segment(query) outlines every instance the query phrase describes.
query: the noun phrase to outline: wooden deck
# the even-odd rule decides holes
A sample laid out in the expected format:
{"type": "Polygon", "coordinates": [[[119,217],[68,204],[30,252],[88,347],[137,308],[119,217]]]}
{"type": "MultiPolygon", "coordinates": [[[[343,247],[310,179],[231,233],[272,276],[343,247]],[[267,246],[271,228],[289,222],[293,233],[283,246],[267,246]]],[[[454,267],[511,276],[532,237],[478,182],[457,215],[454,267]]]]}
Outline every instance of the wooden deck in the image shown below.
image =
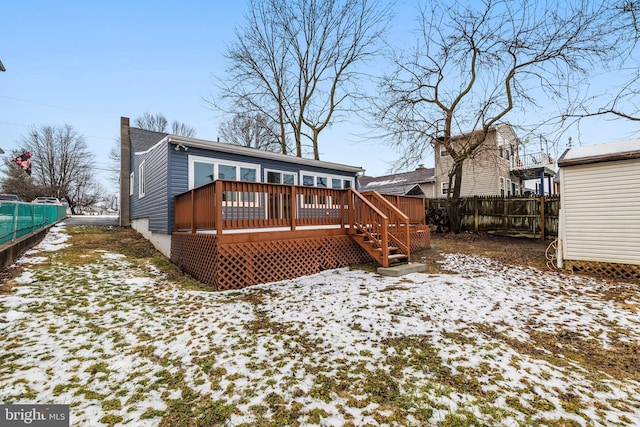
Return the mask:
{"type": "Polygon", "coordinates": [[[425,225],[425,211],[422,199],[396,196],[384,197],[375,192],[360,193],[352,189],[337,189],[218,180],[174,197],[174,230],[172,236],[172,261],[201,281],[212,284],[219,289],[228,289],[311,274],[324,269],[376,261],[384,267],[409,260],[411,251],[428,248],[430,241],[428,229],[425,225]]]}

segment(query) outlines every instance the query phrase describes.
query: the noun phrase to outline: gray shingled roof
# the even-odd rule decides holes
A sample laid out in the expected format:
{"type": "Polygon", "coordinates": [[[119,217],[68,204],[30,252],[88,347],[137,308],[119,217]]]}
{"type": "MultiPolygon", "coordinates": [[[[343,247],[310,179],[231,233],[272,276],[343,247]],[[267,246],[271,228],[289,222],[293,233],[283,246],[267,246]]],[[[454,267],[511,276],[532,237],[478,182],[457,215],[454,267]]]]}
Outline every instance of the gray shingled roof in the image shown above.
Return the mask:
{"type": "Polygon", "coordinates": [[[382,194],[405,195],[422,195],[419,184],[426,183],[431,183],[435,181],[435,172],[433,168],[426,168],[422,167],[413,171],[375,177],[362,176],[358,178],[360,191],[375,190],[382,194]]]}
{"type": "Polygon", "coordinates": [[[146,130],[130,127],[129,129],[130,135],[130,139],[132,147],[132,152],[138,152],[145,151],[152,147],[160,141],[169,134],[165,133],[146,130]]]}

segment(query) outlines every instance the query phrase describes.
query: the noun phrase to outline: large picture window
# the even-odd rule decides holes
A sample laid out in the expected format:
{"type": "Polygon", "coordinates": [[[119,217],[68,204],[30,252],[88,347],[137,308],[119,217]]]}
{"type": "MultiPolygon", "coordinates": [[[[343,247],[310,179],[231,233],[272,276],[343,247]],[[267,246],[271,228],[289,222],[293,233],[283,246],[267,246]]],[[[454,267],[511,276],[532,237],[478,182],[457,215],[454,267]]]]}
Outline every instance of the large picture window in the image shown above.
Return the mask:
{"type": "MultiPolygon", "coordinates": [[[[353,188],[353,179],[332,175],[328,175],[303,171],[301,174],[303,186],[308,186],[320,188],[344,189],[353,188]]],[[[304,197],[304,205],[331,205],[331,197],[319,196],[312,196],[308,195],[304,197]]]]}
{"type": "Polygon", "coordinates": [[[196,156],[189,156],[189,189],[201,186],[217,179],[242,181],[249,182],[256,182],[259,175],[260,166],[256,164],[228,162],[229,161],[196,156]]]}
{"type": "Polygon", "coordinates": [[[296,179],[296,174],[293,172],[289,172],[273,170],[265,170],[265,182],[275,184],[296,185],[297,180],[296,179]]]}

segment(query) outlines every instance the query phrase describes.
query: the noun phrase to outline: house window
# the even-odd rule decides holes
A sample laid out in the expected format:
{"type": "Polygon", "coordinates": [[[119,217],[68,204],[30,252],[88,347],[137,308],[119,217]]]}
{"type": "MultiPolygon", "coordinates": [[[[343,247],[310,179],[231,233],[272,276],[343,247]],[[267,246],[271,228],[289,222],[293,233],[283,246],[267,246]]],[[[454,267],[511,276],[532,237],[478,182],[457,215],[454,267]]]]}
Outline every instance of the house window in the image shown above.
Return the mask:
{"type": "Polygon", "coordinates": [[[270,183],[277,184],[296,185],[296,175],[295,173],[280,171],[266,170],[266,177],[265,182],[270,183]]]}
{"type": "Polygon", "coordinates": [[[505,178],[503,177],[499,177],[499,186],[500,194],[503,198],[505,194],[505,178]]]}
{"type": "Polygon", "coordinates": [[[135,177],[133,172],[131,172],[130,175],[129,188],[130,186],[129,191],[130,196],[133,196],[135,185],[134,187],[135,182],[134,181],[135,177]]]}
{"type": "Polygon", "coordinates": [[[229,180],[236,180],[237,178],[237,167],[230,165],[222,165],[222,164],[218,166],[218,173],[217,175],[218,179],[229,180]]]}
{"type": "Polygon", "coordinates": [[[511,196],[513,195],[511,191],[512,187],[511,180],[509,179],[507,179],[506,182],[507,196],[511,196]]]}
{"type": "Polygon", "coordinates": [[[353,188],[354,179],[346,179],[343,177],[337,176],[316,174],[311,172],[302,172],[302,186],[313,186],[321,188],[344,189],[353,188]]]}
{"type": "Polygon", "coordinates": [[[257,182],[259,169],[259,165],[244,163],[234,163],[210,158],[195,156],[189,156],[189,189],[194,188],[208,183],[216,179],[233,180],[249,182],[257,182]]]}
{"type": "MultiPolygon", "coordinates": [[[[338,176],[316,174],[311,172],[302,172],[302,186],[311,186],[319,188],[344,189],[353,188],[353,180],[338,176]]],[[[331,197],[306,195],[304,198],[304,205],[314,205],[318,204],[323,205],[327,205],[331,204],[331,197]]]]}
{"type": "Polygon", "coordinates": [[[141,198],[145,196],[145,173],[144,175],[145,167],[145,161],[143,161],[139,166],[139,175],[138,180],[139,178],[139,198],[141,198]]]}
{"type": "Polygon", "coordinates": [[[448,194],[448,190],[449,186],[448,182],[444,182],[442,183],[441,184],[441,195],[443,196],[447,196],[448,194]]]}
{"type": "Polygon", "coordinates": [[[214,163],[210,162],[197,161],[193,162],[192,173],[190,173],[190,177],[194,181],[188,186],[191,188],[195,188],[210,182],[214,180],[214,163]]]}

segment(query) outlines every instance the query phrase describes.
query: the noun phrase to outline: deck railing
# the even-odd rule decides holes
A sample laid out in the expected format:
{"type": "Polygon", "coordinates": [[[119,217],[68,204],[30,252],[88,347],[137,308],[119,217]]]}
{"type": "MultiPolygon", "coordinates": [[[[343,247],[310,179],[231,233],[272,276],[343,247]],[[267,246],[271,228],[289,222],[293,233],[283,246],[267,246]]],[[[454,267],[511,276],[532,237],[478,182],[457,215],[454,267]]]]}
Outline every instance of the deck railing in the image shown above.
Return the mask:
{"type": "MultiPolygon", "coordinates": [[[[410,218],[378,192],[369,192],[363,195],[352,189],[336,189],[221,180],[212,182],[178,195],[174,199],[174,232],[214,232],[219,235],[229,232],[274,231],[294,231],[304,229],[317,229],[326,227],[342,229],[345,234],[361,234],[367,241],[367,249],[375,248],[382,255],[381,262],[385,267],[389,265],[390,246],[395,251],[400,250],[408,258],[410,254],[410,218]]],[[[406,201],[400,198],[396,201],[403,206],[417,206],[415,200],[406,201]]],[[[415,212],[414,217],[420,216],[415,212]]]]}
{"type": "Polygon", "coordinates": [[[228,230],[247,229],[287,228],[294,231],[297,227],[328,226],[344,227],[347,220],[347,190],[223,180],[217,180],[176,196],[174,200],[174,231],[197,231],[214,230],[218,233],[228,230]]]}
{"type": "Polygon", "coordinates": [[[528,169],[541,167],[550,166],[554,165],[554,160],[548,153],[542,152],[525,153],[516,157],[513,157],[511,161],[511,169],[513,170],[528,169]]]}
{"type": "MultiPolygon", "coordinates": [[[[422,225],[426,224],[426,218],[425,199],[421,197],[417,197],[393,195],[380,195],[390,202],[409,218],[409,222],[412,224],[417,224],[422,225]]],[[[367,191],[362,193],[366,195],[367,191]]]]}

